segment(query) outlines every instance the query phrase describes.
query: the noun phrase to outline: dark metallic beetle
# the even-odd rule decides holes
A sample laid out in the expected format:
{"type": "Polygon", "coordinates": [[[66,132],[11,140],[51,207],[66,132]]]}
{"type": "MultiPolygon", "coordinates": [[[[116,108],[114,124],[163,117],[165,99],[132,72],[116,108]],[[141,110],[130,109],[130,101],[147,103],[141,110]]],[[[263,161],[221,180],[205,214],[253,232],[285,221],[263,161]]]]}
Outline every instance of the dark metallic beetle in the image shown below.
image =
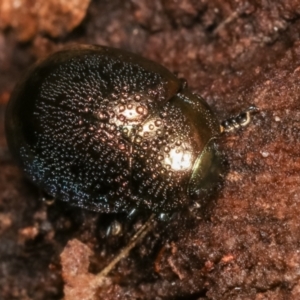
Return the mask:
{"type": "MultiPolygon", "coordinates": [[[[37,63],[30,69],[14,91],[6,111],[6,134],[9,147],[19,164],[31,180],[52,196],[79,206],[103,212],[128,212],[134,209],[150,210],[155,213],[173,211],[205,199],[218,180],[221,169],[221,159],[214,142],[220,133],[220,126],[217,119],[204,100],[187,89],[183,82],[162,66],[139,56],[119,49],[97,46],[79,46],[58,52],[37,63]]],[[[224,124],[225,129],[246,124],[250,118],[247,111],[237,123],[235,118],[224,124]]]]}
{"type": "Polygon", "coordinates": [[[203,99],[186,88],[182,81],[162,66],[139,56],[119,49],[97,46],[78,46],[58,52],[37,63],[30,69],[14,91],[8,106],[6,116],[6,132],[9,148],[28,177],[53,197],[69,202],[75,205],[103,212],[127,212],[133,209],[142,209],[154,212],[166,212],[180,209],[205,198],[218,180],[221,162],[214,143],[220,132],[220,125],[214,114],[203,99]]]}
{"type": "Polygon", "coordinates": [[[257,109],[252,107],[242,114],[225,122],[220,126],[216,117],[202,98],[190,92],[183,82],[162,66],[137,55],[116,49],[98,46],[78,46],[71,49],[60,51],[37,63],[31,68],[13,92],[6,114],[6,134],[10,150],[29,178],[53,197],[69,202],[74,205],[102,212],[129,212],[136,209],[152,211],[150,218],[135,234],[128,245],[98,274],[99,283],[112,269],[143,237],[151,228],[155,214],[177,210],[195,204],[201,205],[218,182],[222,167],[221,159],[215,143],[222,130],[228,131],[248,124],[251,112],[257,109]]]}

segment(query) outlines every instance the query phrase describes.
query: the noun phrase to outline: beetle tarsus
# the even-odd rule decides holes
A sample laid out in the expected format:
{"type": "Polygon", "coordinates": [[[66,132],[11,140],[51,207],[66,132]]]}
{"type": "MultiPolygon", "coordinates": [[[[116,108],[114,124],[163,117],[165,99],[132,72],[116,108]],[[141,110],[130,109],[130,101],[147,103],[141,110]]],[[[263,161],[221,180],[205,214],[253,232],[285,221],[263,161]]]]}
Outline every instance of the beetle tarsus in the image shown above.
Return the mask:
{"type": "Polygon", "coordinates": [[[153,222],[156,214],[152,214],[146,222],[134,235],[131,239],[130,241],[110,263],[99,273],[98,272],[97,278],[99,282],[100,284],[110,272],[116,265],[119,261],[128,256],[131,249],[135,247],[152,229],[153,227],[153,222]]]}
{"type": "Polygon", "coordinates": [[[250,123],[252,114],[258,112],[258,108],[256,106],[252,105],[249,108],[238,115],[234,117],[228,119],[222,122],[220,126],[221,128],[221,132],[228,132],[233,131],[241,127],[245,127],[246,126],[250,123]]]}

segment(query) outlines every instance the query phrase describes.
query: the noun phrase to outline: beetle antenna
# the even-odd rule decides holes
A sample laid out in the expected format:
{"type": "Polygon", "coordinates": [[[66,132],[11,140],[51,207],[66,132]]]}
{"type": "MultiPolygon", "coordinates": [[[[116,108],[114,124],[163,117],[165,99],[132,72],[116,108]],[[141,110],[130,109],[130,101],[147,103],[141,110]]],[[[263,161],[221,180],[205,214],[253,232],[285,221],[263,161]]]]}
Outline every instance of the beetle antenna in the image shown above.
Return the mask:
{"type": "Polygon", "coordinates": [[[133,236],[129,242],[120,252],[101,272],[97,274],[97,276],[98,282],[102,282],[109,273],[116,265],[119,261],[128,256],[131,249],[135,247],[152,229],[153,227],[153,223],[155,216],[155,214],[151,214],[149,218],[133,236]]]}
{"type": "Polygon", "coordinates": [[[247,109],[236,116],[234,117],[232,117],[223,121],[220,126],[221,130],[221,134],[223,132],[228,132],[232,131],[241,127],[247,126],[250,123],[251,119],[251,115],[259,111],[259,110],[256,106],[252,105],[247,109]]]}

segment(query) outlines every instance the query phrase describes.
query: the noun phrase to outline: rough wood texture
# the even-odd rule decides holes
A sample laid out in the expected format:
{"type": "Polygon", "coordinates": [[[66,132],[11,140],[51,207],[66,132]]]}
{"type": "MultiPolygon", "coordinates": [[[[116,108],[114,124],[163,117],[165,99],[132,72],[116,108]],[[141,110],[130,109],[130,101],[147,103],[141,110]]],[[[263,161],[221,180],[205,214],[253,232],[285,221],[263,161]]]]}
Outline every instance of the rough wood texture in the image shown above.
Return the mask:
{"type": "Polygon", "coordinates": [[[253,104],[260,108],[251,125],[243,130],[223,136],[220,146],[228,162],[228,171],[222,189],[215,197],[213,207],[200,218],[179,214],[166,224],[160,224],[112,273],[107,284],[89,295],[94,299],[276,299],[300,299],[299,275],[300,261],[300,88],[300,5],[298,0],[267,1],[217,1],[172,0],[92,1],[83,23],[76,29],[54,40],[38,32],[25,44],[18,44],[18,33],[13,30],[0,31],[0,282],[0,299],[61,299],[65,287],[61,272],[63,264],[66,285],[68,277],[65,258],[60,256],[68,241],[75,238],[81,241],[72,251],[88,247],[91,255],[88,276],[99,271],[128,239],[140,221],[125,222],[125,216],[106,216],[70,207],[58,201],[49,206],[39,201],[39,191],[23,178],[22,174],[6,154],[3,128],[4,106],[16,81],[24,69],[39,57],[70,43],[92,43],[124,48],[154,60],[185,77],[193,90],[201,94],[216,111],[221,120],[253,104]],[[113,218],[124,224],[124,235],[106,237],[105,232],[113,218]]]}

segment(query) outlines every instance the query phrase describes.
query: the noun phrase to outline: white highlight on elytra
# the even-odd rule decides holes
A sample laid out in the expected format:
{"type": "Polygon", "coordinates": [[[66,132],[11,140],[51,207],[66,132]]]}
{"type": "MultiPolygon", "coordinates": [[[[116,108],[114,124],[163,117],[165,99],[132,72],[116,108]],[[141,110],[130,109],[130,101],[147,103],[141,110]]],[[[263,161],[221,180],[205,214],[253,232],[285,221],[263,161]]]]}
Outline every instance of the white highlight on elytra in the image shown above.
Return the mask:
{"type": "Polygon", "coordinates": [[[177,171],[183,171],[188,169],[191,168],[192,164],[192,156],[193,158],[191,151],[184,149],[181,147],[174,147],[176,148],[170,150],[169,155],[170,156],[165,156],[164,162],[166,165],[170,165],[172,170],[177,171]]]}

